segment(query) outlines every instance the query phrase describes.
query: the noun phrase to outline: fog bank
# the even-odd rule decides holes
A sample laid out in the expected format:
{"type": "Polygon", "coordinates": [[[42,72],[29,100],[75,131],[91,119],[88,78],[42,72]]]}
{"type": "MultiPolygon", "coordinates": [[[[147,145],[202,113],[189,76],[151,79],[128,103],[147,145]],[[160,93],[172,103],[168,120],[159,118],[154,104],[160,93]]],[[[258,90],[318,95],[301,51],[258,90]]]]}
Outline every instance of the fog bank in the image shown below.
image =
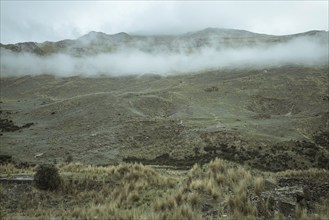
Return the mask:
{"type": "Polygon", "coordinates": [[[270,46],[259,46],[235,48],[217,50],[212,47],[206,47],[191,53],[174,53],[162,52],[150,53],[135,49],[122,49],[113,53],[103,53],[95,55],[82,57],[76,57],[65,54],[55,54],[47,56],[39,56],[27,53],[15,53],[5,49],[1,48],[1,76],[15,76],[28,75],[51,74],[58,76],[72,76],[76,75],[89,76],[103,75],[118,76],[140,74],[150,74],[171,75],[213,69],[231,67],[242,67],[245,65],[257,65],[257,66],[294,64],[313,65],[328,64],[328,44],[325,45],[307,38],[297,38],[285,43],[281,43],[270,46]]]}

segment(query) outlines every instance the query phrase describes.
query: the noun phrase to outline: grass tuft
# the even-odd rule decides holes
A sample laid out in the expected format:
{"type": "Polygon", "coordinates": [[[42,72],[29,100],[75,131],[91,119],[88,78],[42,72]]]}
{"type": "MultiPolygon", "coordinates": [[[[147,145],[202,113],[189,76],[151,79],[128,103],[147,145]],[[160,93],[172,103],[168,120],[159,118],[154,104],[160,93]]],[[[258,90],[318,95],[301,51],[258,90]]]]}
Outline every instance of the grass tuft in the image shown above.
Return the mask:
{"type": "MultiPolygon", "coordinates": [[[[261,195],[265,188],[265,179],[259,174],[252,175],[249,170],[230,162],[220,159],[216,159],[202,166],[196,164],[188,171],[177,171],[151,167],[140,164],[132,164],[122,163],[116,166],[108,166],[100,167],[75,163],[56,164],[62,181],[57,191],[45,191],[26,185],[15,188],[0,187],[0,196],[5,199],[0,200],[0,215],[10,219],[29,218],[52,219],[60,218],[67,219],[200,219],[209,218],[228,219],[253,219],[284,218],[282,213],[274,213],[269,209],[266,201],[261,199],[261,195]],[[17,200],[12,195],[19,187],[21,199],[17,200]],[[12,208],[14,203],[16,208],[12,208]]],[[[299,219],[325,219],[329,216],[328,209],[329,200],[325,200],[313,213],[307,213],[305,209],[298,206],[293,214],[299,219]]],[[[277,176],[303,176],[307,178],[327,178],[328,171],[312,169],[304,171],[289,171],[272,174],[273,178],[277,176]]],[[[35,172],[36,168],[19,169],[11,165],[0,165],[0,170],[8,172],[8,176],[17,174],[35,172]]]]}

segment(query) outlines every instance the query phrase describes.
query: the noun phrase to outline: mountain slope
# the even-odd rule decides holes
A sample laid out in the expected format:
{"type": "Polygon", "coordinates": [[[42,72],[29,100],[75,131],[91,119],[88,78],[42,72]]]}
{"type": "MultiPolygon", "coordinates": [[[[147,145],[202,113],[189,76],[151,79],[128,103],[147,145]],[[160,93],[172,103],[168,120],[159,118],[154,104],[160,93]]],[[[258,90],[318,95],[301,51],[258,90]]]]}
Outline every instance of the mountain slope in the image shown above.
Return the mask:
{"type": "Polygon", "coordinates": [[[131,35],[123,32],[111,35],[100,32],[92,31],[85,35],[75,40],[64,40],[56,42],[45,42],[41,43],[29,42],[5,45],[1,44],[0,47],[15,52],[25,52],[40,55],[49,55],[57,53],[63,53],[78,57],[81,56],[105,53],[111,53],[117,51],[124,50],[128,48],[150,53],[154,53],[158,51],[172,53],[189,53],[201,50],[205,48],[212,48],[219,50],[226,48],[236,48],[258,46],[266,46],[285,42],[302,37],[318,42],[327,46],[328,44],[328,32],[324,31],[311,31],[292,35],[278,36],[259,34],[243,30],[210,28],[204,30],[178,35],[163,35],[153,36],[131,35]]]}

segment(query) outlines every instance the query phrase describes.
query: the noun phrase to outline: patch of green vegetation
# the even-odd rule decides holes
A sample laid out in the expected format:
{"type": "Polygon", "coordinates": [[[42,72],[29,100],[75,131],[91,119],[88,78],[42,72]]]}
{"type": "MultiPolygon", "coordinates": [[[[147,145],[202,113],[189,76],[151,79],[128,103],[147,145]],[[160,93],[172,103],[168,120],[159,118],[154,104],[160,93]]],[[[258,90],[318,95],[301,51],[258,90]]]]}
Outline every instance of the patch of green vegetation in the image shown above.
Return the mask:
{"type": "Polygon", "coordinates": [[[34,176],[34,181],[35,185],[38,189],[45,190],[55,191],[56,190],[61,186],[61,178],[59,174],[58,169],[53,165],[40,165],[37,169],[37,171],[35,175],[34,176]]]}

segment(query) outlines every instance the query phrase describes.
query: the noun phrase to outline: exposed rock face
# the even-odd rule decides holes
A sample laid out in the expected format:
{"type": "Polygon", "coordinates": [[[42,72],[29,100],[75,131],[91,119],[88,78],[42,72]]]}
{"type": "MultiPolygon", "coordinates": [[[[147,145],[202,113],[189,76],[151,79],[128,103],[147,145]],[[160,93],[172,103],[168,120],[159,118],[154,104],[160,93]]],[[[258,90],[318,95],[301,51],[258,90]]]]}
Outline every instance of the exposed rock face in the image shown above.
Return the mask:
{"type": "Polygon", "coordinates": [[[43,55],[46,53],[36,44],[38,43],[32,42],[23,42],[25,43],[10,44],[6,45],[0,44],[0,48],[3,48],[9,50],[13,52],[22,52],[31,53],[39,55],[43,55]]]}
{"type": "Polygon", "coordinates": [[[283,187],[275,188],[274,190],[270,191],[266,191],[261,194],[262,199],[263,199],[268,202],[269,210],[276,211],[278,211],[286,216],[288,216],[292,217],[293,214],[297,206],[297,205],[301,205],[305,198],[305,195],[302,187],[298,186],[292,186],[290,187],[286,186],[288,187],[283,187]]]}
{"type": "Polygon", "coordinates": [[[272,213],[259,213],[260,215],[265,216],[273,216],[276,212],[282,213],[285,217],[296,218],[296,210],[299,208],[305,209],[309,212],[313,211],[316,203],[320,202],[324,199],[328,197],[329,193],[329,183],[313,183],[309,180],[306,180],[302,178],[286,177],[282,177],[278,179],[278,183],[275,187],[271,189],[267,189],[261,193],[260,198],[258,201],[258,207],[261,207],[260,203],[267,204],[267,209],[272,213]]]}

